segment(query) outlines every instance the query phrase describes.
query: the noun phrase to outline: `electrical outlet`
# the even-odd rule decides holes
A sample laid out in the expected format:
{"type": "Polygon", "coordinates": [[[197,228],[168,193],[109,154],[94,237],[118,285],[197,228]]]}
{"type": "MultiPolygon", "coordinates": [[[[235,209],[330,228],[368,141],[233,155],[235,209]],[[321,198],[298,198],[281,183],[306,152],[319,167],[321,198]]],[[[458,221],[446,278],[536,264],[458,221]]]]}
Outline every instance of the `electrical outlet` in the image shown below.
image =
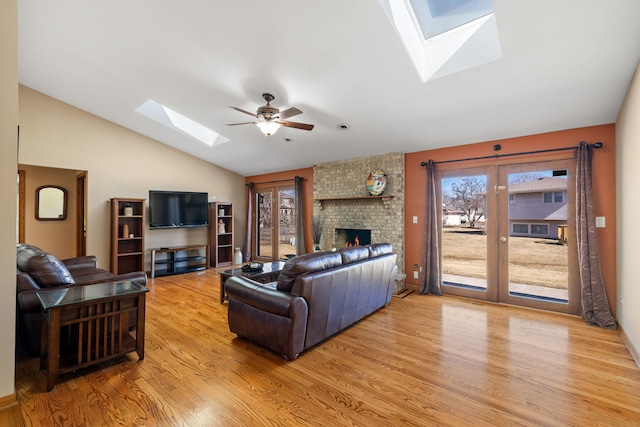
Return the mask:
{"type": "Polygon", "coordinates": [[[413,277],[415,278],[413,279],[419,279],[419,275],[418,271],[414,271],[413,277]]]}
{"type": "Polygon", "coordinates": [[[416,224],[418,223],[418,218],[417,216],[413,216],[413,223],[416,224]]]}
{"type": "Polygon", "coordinates": [[[596,227],[599,228],[605,228],[606,225],[605,218],[604,216],[596,216],[596,227]]]}

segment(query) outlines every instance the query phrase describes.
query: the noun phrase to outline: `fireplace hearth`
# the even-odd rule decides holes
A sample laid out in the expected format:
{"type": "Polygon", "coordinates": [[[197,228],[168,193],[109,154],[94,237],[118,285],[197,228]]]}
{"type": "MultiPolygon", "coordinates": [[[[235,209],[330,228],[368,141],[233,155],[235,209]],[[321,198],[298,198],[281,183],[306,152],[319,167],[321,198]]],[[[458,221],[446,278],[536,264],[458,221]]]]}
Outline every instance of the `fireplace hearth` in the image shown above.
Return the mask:
{"type": "Polygon", "coordinates": [[[371,243],[371,230],[369,229],[335,228],[335,243],[337,248],[343,247],[356,246],[360,246],[367,245],[371,243]]]}

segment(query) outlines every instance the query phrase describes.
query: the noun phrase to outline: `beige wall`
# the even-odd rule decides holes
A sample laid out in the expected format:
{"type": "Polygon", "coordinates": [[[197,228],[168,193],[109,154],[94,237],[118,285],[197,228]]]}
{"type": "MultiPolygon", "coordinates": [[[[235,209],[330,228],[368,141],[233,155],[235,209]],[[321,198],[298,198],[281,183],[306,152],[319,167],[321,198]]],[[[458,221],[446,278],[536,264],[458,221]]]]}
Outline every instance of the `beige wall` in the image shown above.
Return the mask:
{"type": "Polygon", "coordinates": [[[14,388],[15,366],[15,292],[16,286],[15,277],[16,207],[17,141],[18,105],[17,48],[17,0],[2,0],[0,4],[0,198],[4,201],[0,206],[0,275],[0,299],[1,303],[0,314],[0,369],[0,407],[15,402],[14,388]]]}
{"type": "Polygon", "coordinates": [[[78,171],[65,169],[19,165],[19,169],[25,171],[25,242],[37,246],[61,259],[70,258],[76,256],[76,232],[75,221],[76,199],[76,175],[78,171]],[[37,220],[35,216],[36,206],[36,189],[45,185],[54,185],[64,188],[67,192],[67,218],[63,220],[37,220]]]}
{"type": "MultiPolygon", "coordinates": [[[[115,197],[148,198],[148,190],[204,191],[219,201],[233,201],[236,214],[234,229],[241,231],[236,236],[236,242],[243,242],[245,199],[244,178],[236,174],[199,159],[35,91],[27,87],[19,86],[20,137],[20,164],[52,167],[87,171],[87,254],[97,255],[100,267],[109,269],[110,237],[109,199],[115,197]]],[[[153,247],[207,243],[206,228],[149,231],[147,222],[146,248],[153,247]]]]}
{"type": "Polygon", "coordinates": [[[638,267],[638,243],[640,239],[640,227],[638,223],[640,210],[640,196],[637,188],[640,181],[640,115],[640,64],[637,68],[616,123],[616,141],[617,151],[616,158],[617,204],[616,208],[618,228],[617,237],[617,285],[618,289],[617,312],[617,319],[636,351],[640,350],[640,284],[640,271],[638,267]]]}

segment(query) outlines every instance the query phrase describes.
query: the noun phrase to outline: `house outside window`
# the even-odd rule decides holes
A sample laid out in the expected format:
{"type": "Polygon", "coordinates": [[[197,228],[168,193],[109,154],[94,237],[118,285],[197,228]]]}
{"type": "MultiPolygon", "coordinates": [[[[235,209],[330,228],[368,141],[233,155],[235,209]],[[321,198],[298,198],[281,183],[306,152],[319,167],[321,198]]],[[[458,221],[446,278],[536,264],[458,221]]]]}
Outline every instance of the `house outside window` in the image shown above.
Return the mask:
{"type": "Polygon", "coordinates": [[[546,224],[532,224],[531,227],[531,234],[538,235],[542,235],[547,236],[549,233],[549,226],[546,224]]]}
{"type": "Polygon", "coordinates": [[[528,234],[528,225],[526,224],[513,224],[513,228],[512,232],[518,234],[528,234]]]}
{"type": "Polygon", "coordinates": [[[562,192],[546,192],[544,193],[543,194],[543,200],[545,204],[554,203],[563,203],[564,201],[564,193],[562,192]]]}

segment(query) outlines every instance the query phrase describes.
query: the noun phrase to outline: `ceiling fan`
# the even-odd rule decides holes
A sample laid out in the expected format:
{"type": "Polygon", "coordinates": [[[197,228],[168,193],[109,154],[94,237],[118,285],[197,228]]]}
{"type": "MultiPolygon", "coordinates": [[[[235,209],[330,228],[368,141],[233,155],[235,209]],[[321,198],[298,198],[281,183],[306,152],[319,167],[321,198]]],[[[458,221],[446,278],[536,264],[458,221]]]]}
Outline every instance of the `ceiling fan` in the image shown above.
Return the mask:
{"type": "Polygon", "coordinates": [[[268,137],[272,135],[282,126],[295,128],[309,131],[313,129],[315,125],[283,120],[296,115],[302,114],[302,111],[294,107],[288,109],[281,112],[278,108],[271,106],[270,103],[274,98],[273,94],[263,93],[263,97],[267,104],[258,108],[255,114],[237,107],[229,107],[235,110],[254,117],[259,120],[257,121],[227,124],[227,126],[232,126],[248,124],[255,124],[261,130],[264,135],[268,137]]]}

